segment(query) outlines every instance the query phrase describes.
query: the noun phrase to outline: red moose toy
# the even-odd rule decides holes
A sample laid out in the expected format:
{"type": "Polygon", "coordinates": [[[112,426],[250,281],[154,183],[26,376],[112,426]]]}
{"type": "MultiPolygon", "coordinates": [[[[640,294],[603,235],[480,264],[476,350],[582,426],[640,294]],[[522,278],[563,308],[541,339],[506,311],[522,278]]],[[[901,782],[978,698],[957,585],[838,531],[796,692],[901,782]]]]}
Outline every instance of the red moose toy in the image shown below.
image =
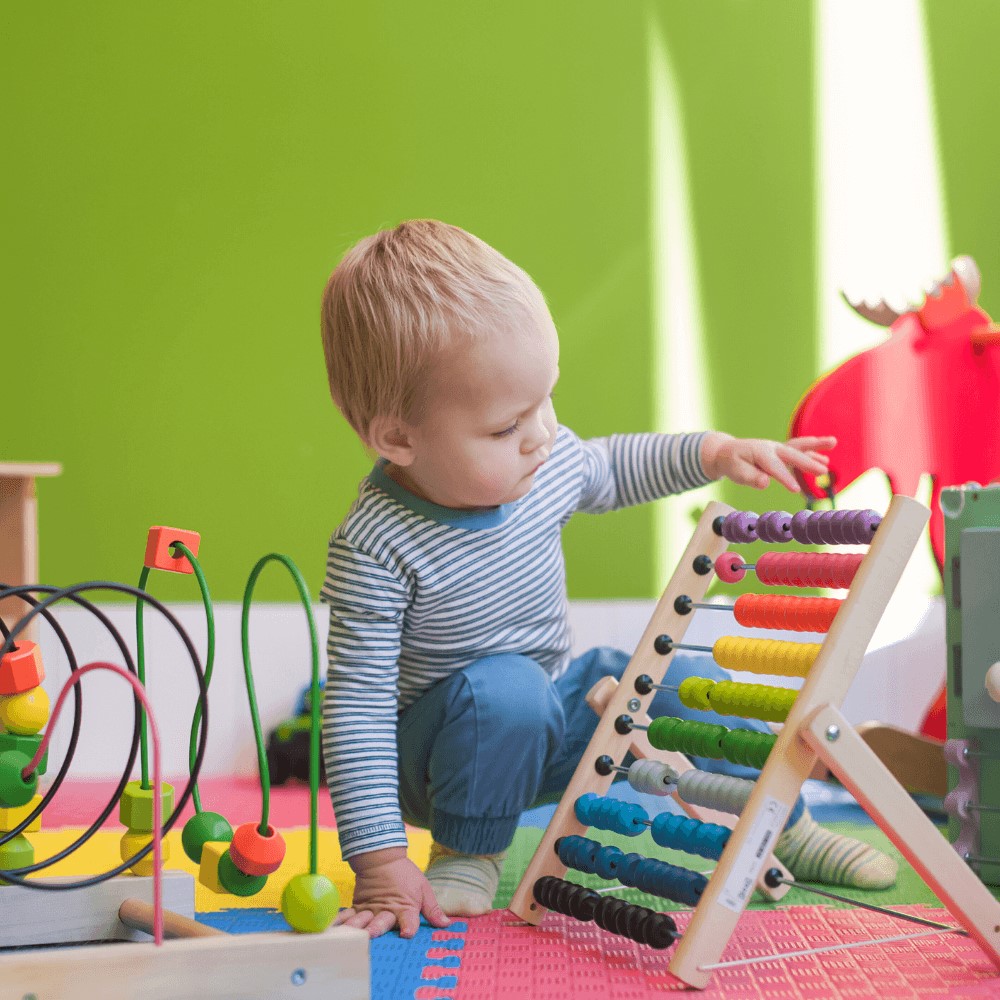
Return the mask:
{"type": "MultiPolygon", "coordinates": [[[[893,493],[915,495],[922,473],[932,476],[930,539],[939,568],[943,573],[944,535],[939,500],[941,488],[972,482],[986,483],[1000,478],[1000,328],[977,304],[981,283],[978,267],[970,256],[955,259],[949,276],[926,297],[921,308],[898,314],[883,302],[874,307],[848,302],[861,316],[889,329],[889,340],[857,355],[818,380],[804,396],[792,418],[789,437],[832,433],[839,441],[830,455],[829,473],[832,490],[843,489],[868,470],[876,467],[886,473],[893,493]]],[[[922,727],[924,735],[945,739],[945,699],[943,686],[922,727]]],[[[812,476],[804,475],[804,486],[816,498],[826,494],[812,476]]]]}

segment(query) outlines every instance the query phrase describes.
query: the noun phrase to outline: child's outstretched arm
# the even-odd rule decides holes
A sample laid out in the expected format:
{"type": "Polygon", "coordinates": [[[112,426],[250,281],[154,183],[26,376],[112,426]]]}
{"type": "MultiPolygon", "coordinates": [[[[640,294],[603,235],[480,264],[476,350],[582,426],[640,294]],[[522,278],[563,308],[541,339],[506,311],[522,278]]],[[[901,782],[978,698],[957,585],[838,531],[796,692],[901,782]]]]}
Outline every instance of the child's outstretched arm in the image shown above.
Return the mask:
{"type": "Polygon", "coordinates": [[[412,938],[418,929],[421,913],[434,927],[446,927],[451,923],[438,904],[429,882],[420,870],[408,857],[404,848],[392,847],[354,855],[349,862],[356,875],[356,881],[352,908],[341,911],[336,920],[337,924],[366,929],[372,939],[398,926],[402,938],[412,938]]]}
{"type": "Polygon", "coordinates": [[[717,432],[710,432],[703,437],[701,445],[701,461],[705,473],[715,479],[726,477],[738,484],[763,489],[774,479],[793,492],[801,492],[801,487],[795,473],[799,471],[820,475],[827,471],[829,459],[823,452],[837,445],[833,436],[793,438],[784,443],[763,439],[744,439],[717,432]]]}

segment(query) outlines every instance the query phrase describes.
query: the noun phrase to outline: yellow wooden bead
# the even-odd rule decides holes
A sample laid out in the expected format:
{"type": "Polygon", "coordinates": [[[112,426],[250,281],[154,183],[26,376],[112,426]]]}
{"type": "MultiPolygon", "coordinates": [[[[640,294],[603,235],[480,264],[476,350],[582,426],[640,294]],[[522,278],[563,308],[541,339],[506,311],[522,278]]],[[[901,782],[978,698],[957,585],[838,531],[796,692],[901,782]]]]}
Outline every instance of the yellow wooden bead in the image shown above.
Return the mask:
{"type": "MultiPolygon", "coordinates": [[[[129,830],[122,836],[120,843],[120,858],[125,862],[133,856],[151,840],[151,834],[147,832],[140,832],[129,830]]],[[[131,866],[129,870],[134,874],[141,876],[149,876],[153,874],[154,870],[153,851],[150,851],[142,860],[131,866]]],[[[161,840],[162,858],[165,865],[170,855],[169,841],[165,838],[161,840]]]]}
{"type": "Polygon", "coordinates": [[[44,689],[38,686],[14,695],[0,696],[0,723],[8,732],[18,735],[35,735],[44,727],[50,716],[50,700],[44,689]]]}
{"type": "MultiPolygon", "coordinates": [[[[43,797],[37,794],[26,804],[16,807],[0,807],[0,833],[6,833],[12,830],[37,807],[43,797]]],[[[42,821],[42,813],[37,816],[21,833],[37,832],[41,829],[42,821]]]]}
{"type": "Polygon", "coordinates": [[[222,856],[230,847],[230,841],[210,841],[203,844],[199,872],[199,882],[215,893],[228,894],[226,889],[221,886],[218,873],[219,863],[222,856]]]}

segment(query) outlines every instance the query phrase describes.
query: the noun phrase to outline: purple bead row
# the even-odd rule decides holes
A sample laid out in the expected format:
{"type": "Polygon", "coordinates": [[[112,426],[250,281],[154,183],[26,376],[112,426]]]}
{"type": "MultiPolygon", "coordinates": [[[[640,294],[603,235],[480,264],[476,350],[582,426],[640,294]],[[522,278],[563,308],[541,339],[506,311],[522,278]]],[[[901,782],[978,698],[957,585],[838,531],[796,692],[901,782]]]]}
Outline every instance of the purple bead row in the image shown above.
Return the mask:
{"type": "Polygon", "coordinates": [[[721,535],[730,542],[748,543],[760,540],[771,543],[785,543],[793,540],[803,544],[844,545],[869,545],[882,518],[878,513],[870,510],[811,511],[802,510],[793,515],[784,511],[769,511],[760,515],[751,511],[733,511],[722,520],[721,535]]]}

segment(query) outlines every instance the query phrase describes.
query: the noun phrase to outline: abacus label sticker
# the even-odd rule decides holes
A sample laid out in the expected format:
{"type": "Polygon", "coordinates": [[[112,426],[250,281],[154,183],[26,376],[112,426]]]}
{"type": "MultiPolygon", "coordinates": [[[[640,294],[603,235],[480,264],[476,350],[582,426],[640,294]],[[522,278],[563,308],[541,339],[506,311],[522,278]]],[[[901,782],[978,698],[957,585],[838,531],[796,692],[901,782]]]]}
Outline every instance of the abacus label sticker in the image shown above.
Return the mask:
{"type": "Polygon", "coordinates": [[[773,846],[785,824],[790,808],[772,797],[767,796],[762,808],[752,820],[749,834],[743,844],[719,897],[720,904],[735,912],[742,912],[754,889],[765,856],[773,850],[773,846]]]}

